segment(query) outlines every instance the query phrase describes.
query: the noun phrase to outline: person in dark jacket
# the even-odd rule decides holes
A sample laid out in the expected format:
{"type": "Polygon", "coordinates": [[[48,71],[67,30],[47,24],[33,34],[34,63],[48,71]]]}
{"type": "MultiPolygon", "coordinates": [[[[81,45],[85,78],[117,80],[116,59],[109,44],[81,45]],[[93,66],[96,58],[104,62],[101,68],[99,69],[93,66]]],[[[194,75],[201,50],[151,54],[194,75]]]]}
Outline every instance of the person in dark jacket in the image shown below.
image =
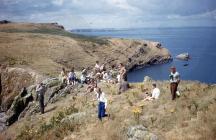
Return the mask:
{"type": "Polygon", "coordinates": [[[45,109],[44,102],[44,95],[46,91],[46,88],[44,84],[42,83],[40,83],[36,88],[37,95],[39,99],[40,110],[41,114],[44,114],[44,107],[45,109]]]}

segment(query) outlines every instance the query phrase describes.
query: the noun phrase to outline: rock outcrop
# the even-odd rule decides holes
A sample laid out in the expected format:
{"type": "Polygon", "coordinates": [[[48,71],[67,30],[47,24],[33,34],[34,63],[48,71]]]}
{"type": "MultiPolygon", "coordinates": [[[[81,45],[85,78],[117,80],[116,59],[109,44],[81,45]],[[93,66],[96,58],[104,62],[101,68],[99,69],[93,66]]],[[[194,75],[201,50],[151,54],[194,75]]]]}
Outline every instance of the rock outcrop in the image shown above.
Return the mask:
{"type": "Polygon", "coordinates": [[[17,96],[15,98],[10,108],[7,112],[7,125],[11,125],[13,123],[17,120],[18,120],[19,116],[24,110],[28,105],[29,103],[33,101],[33,97],[31,93],[27,93],[29,92],[24,88],[22,92],[19,92],[21,93],[17,96]]]}
{"type": "Polygon", "coordinates": [[[177,54],[176,58],[181,60],[185,60],[186,61],[190,59],[190,57],[189,53],[183,53],[178,55],[177,54]]]}
{"type": "Polygon", "coordinates": [[[106,67],[110,67],[113,65],[119,64],[121,61],[127,68],[127,70],[130,70],[154,64],[165,63],[171,60],[171,55],[167,49],[163,47],[161,43],[157,42],[142,40],[121,39],[115,38],[103,38],[91,37],[79,35],[65,31],[62,27],[55,23],[46,24],[42,23],[41,24],[27,23],[12,23],[8,24],[4,24],[0,25],[0,41],[1,51],[0,62],[12,66],[16,65],[21,66],[29,67],[43,74],[56,75],[57,71],[56,70],[62,67],[75,67],[76,70],[80,70],[84,67],[92,67],[95,63],[96,60],[98,60],[102,63],[106,63],[106,67]]]}
{"type": "Polygon", "coordinates": [[[151,77],[147,76],[145,76],[143,82],[151,82],[153,79],[151,77]]]}
{"type": "Polygon", "coordinates": [[[14,99],[21,91],[23,87],[27,87],[33,84],[38,82],[44,78],[43,76],[30,69],[17,68],[5,67],[6,68],[1,68],[0,73],[1,71],[1,82],[2,90],[0,100],[0,104],[2,111],[5,111],[9,109],[14,99]]]}
{"type": "Polygon", "coordinates": [[[128,140],[158,140],[158,137],[152,133],[149,132],[144,126],[140,125],[135,125],[137,126],[133,126],[129,127],[127,134],[128,138],[128,140]]]}

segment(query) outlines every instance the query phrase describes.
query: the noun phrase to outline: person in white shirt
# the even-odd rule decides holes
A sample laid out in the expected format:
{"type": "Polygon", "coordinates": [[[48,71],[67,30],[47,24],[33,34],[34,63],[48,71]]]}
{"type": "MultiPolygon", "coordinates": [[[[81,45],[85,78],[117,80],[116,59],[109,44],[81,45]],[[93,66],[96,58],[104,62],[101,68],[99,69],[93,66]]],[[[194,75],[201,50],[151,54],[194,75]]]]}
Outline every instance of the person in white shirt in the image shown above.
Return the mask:
{"type": "Polygon", "coordinates": [[[153,86],[152,95],[145,98],[144,100],[150,100],[159,99],[160,93],[160,89],[158,88],[157,87],[156,83],[153,83],[152,86],[153,86]]]}
{"type": "Polygon", "coordinates": [[[96,72],[99,72],[100,70],[101,65],[100,67],[99,62],[99,61],[96,61],[95,68],[96,72]]]}
{"type": "Polygon", "coordinates": [[[156,83],[153,83],[152,86],[153,86],[152,97],[154,99],[158,99],[160,95],[160,90],[161,89],[157,88],[156,83]]]}
{"type": "Polygon", "coordinates": [[[102,92],[101,88],[96,88],[95,92],[97,97],[98,103],[98,117],[101,121],[103,119],[101,118],[108,116],[106,113],[107,104],[107,100],[104,92],[102,92]]]}
{"type": "Polygon", "coordinates": [[[103,76],[103,80],[108,83],[111,83],[112,82],[112,78],[109,71],[108,71],[104,73],[103,76]]]}
{"type": "Polygon", "coordinates": [[[177,72],[175,67],[171,67],[171,72],[169,76],[170,82],[170,89],[172,96],[172,100],[175,100],[176,96],[176,92],[177,92],[178,85],[180,82],[180,74],[177,72]]]}

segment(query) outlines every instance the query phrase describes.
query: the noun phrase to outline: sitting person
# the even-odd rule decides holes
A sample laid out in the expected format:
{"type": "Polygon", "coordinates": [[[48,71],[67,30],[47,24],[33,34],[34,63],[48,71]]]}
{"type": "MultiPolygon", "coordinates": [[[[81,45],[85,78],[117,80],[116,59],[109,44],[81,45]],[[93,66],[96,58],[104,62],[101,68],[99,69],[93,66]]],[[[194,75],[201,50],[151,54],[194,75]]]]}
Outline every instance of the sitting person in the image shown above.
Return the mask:
{"type": "Polygon", "coordinates": [[[154,83],[153,82],[152,87],[153,85],[152,96],[148,96],[143,100],[150,100],[159,99],[160,93],[159,87],[158,89],[156,83],[154,83]]]}
{"type": "Polygon", "coordinates": [[[97,83],[94,79],[90,79],[90,82],[87,88],[87,93],[89,93],[95,90],[96,87],[97,89],[97,83]]]}
{"type": "Polygon", "coordinates": [[[105,64],[102,64],[100,67],[100,72],[106,71],[105,64]]]}
{"type": "Polygon", "coordinates": [[[67,73],[65,69],[66,68],[62,68],[62,70],[59,76],[59,80],[63,83],[66,83],[67,81],[67,73]]]}
{"type": "Polygon", "coordinates": [[[112,83],[112,78],[109,71],[107,73],[106,71],[103,75],[103,80],[108,83],[112,83]]]}
{"type": "Polygon", "coordinates": [[[76,75],[74,71],[74,68],[72,68],[68,75],[68,84],[73,85],[75,85],[76,81],[76,75]]]}

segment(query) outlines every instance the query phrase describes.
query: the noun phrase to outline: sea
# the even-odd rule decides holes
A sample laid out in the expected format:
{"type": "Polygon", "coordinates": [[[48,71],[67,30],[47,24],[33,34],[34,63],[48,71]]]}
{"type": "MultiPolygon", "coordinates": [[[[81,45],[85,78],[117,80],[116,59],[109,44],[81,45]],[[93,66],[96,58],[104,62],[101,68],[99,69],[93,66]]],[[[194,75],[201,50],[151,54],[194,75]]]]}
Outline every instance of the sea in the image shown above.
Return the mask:
{"type": "Polygon", "coordinates": [[[171,66],[175,66],[180,74],[181,75],[181,79],[186,80],[196,80],[202,82],[211,84],[216,82],[216,27],[182,27],[180,28],[143,28],[121,29],[87,29],[71,30],[73,32],[84,35],[104,37],[124,38],[157,41],[161,43],[163,47],[167,48],[170,52],[173,58],[172,62],[165,64],[154,65],[135,70],[128,73],[128,78],[129,82],[142,82],[145,76],[149,76],[155,80],[168,80],[170,71],[169,70],[171,66]],[[192,57],[189,61],[184,61],[175,59],[176,55],[186,52],[192,57]]]}

